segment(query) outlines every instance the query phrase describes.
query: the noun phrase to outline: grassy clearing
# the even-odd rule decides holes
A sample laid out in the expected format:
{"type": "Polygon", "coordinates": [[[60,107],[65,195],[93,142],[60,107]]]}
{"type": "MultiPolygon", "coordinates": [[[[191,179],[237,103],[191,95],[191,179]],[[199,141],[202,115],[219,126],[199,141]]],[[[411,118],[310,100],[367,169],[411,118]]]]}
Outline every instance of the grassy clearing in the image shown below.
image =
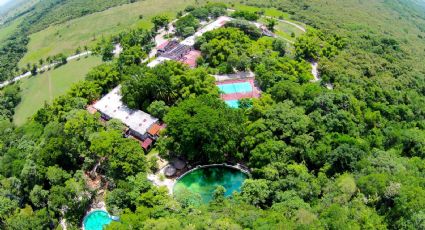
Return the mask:
{"type": "Polygon", "coordinates": [[[70,87],[74,83],[84,79],[88,71],[92,68],[102,63],[99,57],[91,56],[92,57],[83,58],[79,60],[70,61],[69,63],[56,69],[40,74],[36,76],[21,80],[22,96],[22,101],[17,107],[15,112],[14,121],[15,125],[21,125],[39,109],[43,106],[45,102],[51,102],[56,97],[64,94],[70,87]]]}
{"type": "Polygon", "coordinates": [[[281,37],[288,40],[293,41],[295,41],[295,39],[304,33],[303,31],[292,25],[282,22],[278,22],[276,26],[275,25],[276,34],[281,37]],[[292,36],[293,35],[295,36],[292,36]]]}
{"type": "MultiPolygon", "coordinates": [[[[261,8],[253,6],[249,6],[241,4],[234,4],[233,8],[237,10],[243,10],[253,12],[257,12],[261,10],[264,10],[264,15],[267,16],[273,17],[279,19],[284,19],[284,20],[292,22],[302,26],[305,28],[306,26],[303,24],[299,22],[294,21],[290,19],[290,15],[275,8],[261,8]]],[[[275,34],[284,39],[288,41],[294,42],[297,37],[303,34],[303,31],[302,31],[296,27],[287,23],[282,22],[278,22],[275,28],[275,34]],[[294,33],[294,37],[291,37],[292,33],[294,33]]],[[[261,18],[259,21],[265,24],[267,22],[265,18],[261,18]]]]}
{"type": "Polygon", "coordinates": [[[290,18],[290,15],[287,13],[280,11],[275,8],[261,8],[253,6],[249,6],[240,4],[236,4],[232,7],[237,10],[242,10],[252,12],[256,12],[262,10],[264,10],[264,15],[267,16],[279,18],[283,19],[287,19],[286,20],[290,18]]]}
{"type": "MultiPolygon", "coordinates": [[[[24,66],[28,63],[35,63],[41,58],[57,54],[62,52],[68,55],[72,54],[77,47],[86,45],[90,46],[94,43],[96,39],[118,33],[127,29],[136,27],[149,28],[151,27],[150,19],[154,16],[160,14],[168,15],[173,18],[179,10],[183,10],[188,5],[195,4],[195,0],[145,0],[112,8],[105,11],[92,14],[69,21],[65,23],[53,26],[31,35],[27,53],[20,62],[20,66],[24,66]],[[139,15],[143,15],[143,20],[139,19],[139,15]]],[[[201,3],[204,1],[197,1],[201,3]]]]}
{"type": "MultiPolygon", "coordinates": [[[[252,12],[257,12],[263,10],[264,10],[264,15],[266,16],[273,17],[279,19],[281,19],[292,22],[306,28],[306,26],[305,24],[291,19],[291,15],[285,12],[283,12],[275,8],[261,8],[253,6],[244,5],[240,4],[234,4],[233,8],[237,10],[244,10],[252,12]]],[[[290,26],[292,25],[287,25],[290,26]]]]}
{"type": "MultiPolygon", "coordinates": [[[[305,33],[298,28],[293,25],[279,21],[278,21],[275,27],[275,29],[274,33],[285,40],[292,42],[295,42],[296,38],[305,33]],[[293,34],[294,36],[291,35],[293,34]]],[[[266,22],[268,21],[264,18],[262,18],[258,21],[264,24],[268,23],[266,22]]]]}
{"type": "Polygon", "coordinates": [[[8,24],[6,24],[2,26],[0,26],[0,45],[1,47],[1,43],[5,40],[11,35],[15,32],[19,24],[22,22],[23,18],[22,16],[21,18],[14,20],[8,24]]]}

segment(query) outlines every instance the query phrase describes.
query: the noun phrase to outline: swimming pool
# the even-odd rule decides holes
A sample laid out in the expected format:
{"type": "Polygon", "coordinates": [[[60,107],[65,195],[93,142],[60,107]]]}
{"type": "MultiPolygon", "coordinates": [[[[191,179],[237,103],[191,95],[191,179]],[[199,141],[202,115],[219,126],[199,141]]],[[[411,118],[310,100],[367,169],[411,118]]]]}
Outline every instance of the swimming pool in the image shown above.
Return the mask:
{"type": "Polygon", "coordinates": [[[251,82],[242,82],[238,83],[232,83],[217,85],[220,90],[221,91],[225,94],[244,93],[252,92],[253,90],[252,85],[249,83],[251,82]]]}
{"type": "Polygon", "coordinates": [[[84,230],[102,230],[104,226],[105,226],[111,223],[113,219],[112,218],[108,213],[102,210],[97,210],[89,213],[84,219],[83,224],[84,230]]]}
{"type": "Polygon", "coordinates": [[[234,108],[239,108],[239,100],[226,100],[225,102],[229,107],[234,108]]]}

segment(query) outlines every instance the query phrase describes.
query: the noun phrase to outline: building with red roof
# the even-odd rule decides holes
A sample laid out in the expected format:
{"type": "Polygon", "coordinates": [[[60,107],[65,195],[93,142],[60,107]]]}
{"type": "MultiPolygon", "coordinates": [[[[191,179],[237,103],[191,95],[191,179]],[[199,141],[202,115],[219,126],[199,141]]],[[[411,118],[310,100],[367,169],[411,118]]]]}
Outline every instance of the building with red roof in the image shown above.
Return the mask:
{"type": "Polygon", "coordinates": [[[149,151],[153,144],[153,140],[150,138],[148,138],[144,140],[141,145],[142,147],[145,151],[149,151]]]}

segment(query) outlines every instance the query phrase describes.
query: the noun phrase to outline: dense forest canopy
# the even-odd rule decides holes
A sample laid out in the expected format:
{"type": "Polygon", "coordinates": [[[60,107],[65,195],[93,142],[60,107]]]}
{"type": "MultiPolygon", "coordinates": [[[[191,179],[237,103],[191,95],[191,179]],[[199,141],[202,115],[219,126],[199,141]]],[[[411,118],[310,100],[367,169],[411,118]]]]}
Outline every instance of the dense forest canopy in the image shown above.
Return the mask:
{"type": "MultiPolygon", "coordinates": [[[[10,119],[14,107],[19,101],[19,87],[13,85],[0,91],[0,121],[0,226],[6,229],[55,229],[64,218],[69,228],[78,228],[97,192],[86,183],[94,172],[102,175],[107,209],[111,214],[120,216],[120,221],[107,225],[110,229],[425,229],[425,64],[425,14],[420,1],[385,0],[358,1],[350,0],[300,1],[284,0],[271,1],[247,0],[242,3],[258,8],[260,12],[234,11],[233,15],[239,19],[222,28],[208,32],[197,39],[195,47],[202,51],[202,57],[197,60],[199,67],[193,70],[176,61],[164,62],[150,69],[141,63],[152,48],[153,36],[164,24],[160,19],[153,30],[131,30],[100,42],[97,53],[109,61],[90,71],[85,81],[75,84],[67,94],[44,106],[23,127],[15,127],[10,119]],[[129,107],[153,113],[168,125],[155,146],[163,158],[180,157],[193,164],[229,162],[242,163],[251,169],[252,177],[244,181],[240,193],[226,198],[222,187],[218,187],[211,202],[202,204],[196,195],[189,192],[178,197],[169,196],[167,188],[155,186],[147,180],[147,174],[156,170],[156,163],[148,159],[137,141],[122,135],[124,127],[114,119],[104,122],[84,109],[87,105],[122,83],[122,97],[129,107]],[[238,109],[230,109],[220,98],[212,74],[250,70],[256,75],[256,83],[262,91],[261,97],[238,109]],[[262,17],[261,8],[273,7],[289,14],[291,19],[307,23],[307,31],[291,45],[281,39],[261,37],[248,21],[262,17]],[[111,41],[121,42],[124,49],[118,59],[111,56],[111,41]],[[311,61],[318,61],[321,81],[312,81],[311,61]]],[[[225,13],[219,5],[189,6],[175,24],[183,28],[176,34],[184,38],[198,27],[199,20],[215,12],[225,13]]]]}

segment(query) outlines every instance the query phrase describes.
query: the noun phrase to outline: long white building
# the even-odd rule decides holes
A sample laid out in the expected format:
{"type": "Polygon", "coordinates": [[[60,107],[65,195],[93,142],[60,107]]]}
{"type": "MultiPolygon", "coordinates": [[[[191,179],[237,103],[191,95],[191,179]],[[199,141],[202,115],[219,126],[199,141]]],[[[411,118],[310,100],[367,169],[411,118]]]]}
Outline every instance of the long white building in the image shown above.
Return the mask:
{"type": "Polygon", "coordinates": [[[114,118],[119,120],[125,124],[129,128],[132,135],[137,137],[141,139],[145,139],[145,134],[150,127],[159,120],[149,114],[139,110],[133,110],[124,105],[121,99],[122,97],[120,93],[121,86],[119,85],[106,95],[94,104],[94,108],[101,113],[103,118],[110,119],[114,118]]]}

